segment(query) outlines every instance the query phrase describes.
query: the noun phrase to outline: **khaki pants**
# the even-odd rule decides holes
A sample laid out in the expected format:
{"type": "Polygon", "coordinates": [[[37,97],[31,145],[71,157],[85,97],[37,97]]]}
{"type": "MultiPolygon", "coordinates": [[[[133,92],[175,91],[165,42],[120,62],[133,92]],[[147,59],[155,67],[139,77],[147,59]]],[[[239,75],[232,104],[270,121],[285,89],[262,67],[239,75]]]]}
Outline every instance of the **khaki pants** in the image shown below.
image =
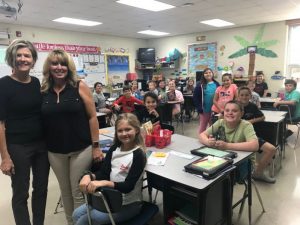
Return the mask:
{"type": "Polygon", "coordinates": [[[85,149],[81,151],[64,154],[48,152],[48,156],[50,164],[56,176],[60,186],[61,196],[68,225],[73,225],[72,216],[73,211],[78,207],[84,203],[84,199],[82,194],[79,189],[79,180],[83,173],[85,171],[90,169],[92,162],[92,150],[91,145],[85,149]]]}

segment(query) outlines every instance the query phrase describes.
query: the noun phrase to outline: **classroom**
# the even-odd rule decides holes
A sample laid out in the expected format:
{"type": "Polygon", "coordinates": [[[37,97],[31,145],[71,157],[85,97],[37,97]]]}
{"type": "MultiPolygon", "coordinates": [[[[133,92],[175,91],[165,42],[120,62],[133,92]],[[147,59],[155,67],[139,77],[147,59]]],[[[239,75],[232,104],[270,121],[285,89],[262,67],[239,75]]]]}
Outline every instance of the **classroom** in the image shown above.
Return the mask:
{"type": "MultiPolygon", "coordinates": [[[[251,225],[300,225],[300,181],[299,158],[300,143],[298,139],[300,128],[300,117],[295,116],[300,110],[300,63],[299,59],[300,15],[300,1],[254,0],[160,0],[166,8],[162,11],[145,9],[146,1],[122,0],[83,1],[3,0],[0,4],[0,89],[1,79],[12,74],[13,70],[5,61],[6,51],[15,38],[30,41],[37,51],[37,60],[29,74],[42,82],[44,65],[53,49],[62,49],[73,59],[78,77],[89,89],[95,100],[96,82],[100,82],[105,99],[105,110],[101,111],[95,101],[99,128],[100,148],[102,139],[111,140],[115,137],[114,130],[121,112],[134,112],[141,123],[149,122],[148,118],[141,118],[147,108],[145,94],[156,93],[157,110],[154,114],[160,120],[161,130],[173,130],[174,134],[162,146],[154,144],[160,138],[147,139],[148,133],[144,137],[148,152],[145,173],[149,188],[143,190],[143,200],[158,206],[158,212],[146,223],[150,225],[175,224],[194,224],[215,225],[220,224],[251,225]],[[210,144],[210,133],[217,141],[222,139],[221,135],[215,136],[216,126],[206,130],[213,120],[222,127],[222,121],[226,121],[226,106],[235,104],[244,108],[253,100],[254,92],[260,102],[256,107],[262,115],[248,119],[241,109],[241,118],[249,121],[260,148],[268,143],[268,150],[240,150],[233,146],[230,150],[239,127],[235,128],[225,148],[210,144]],[[210,178],[187,173],[187,162],[192,163],[199,156],[189,151],[205,146],[233,152],[229,169],[210,178]],[[235,87],[231,98],[220,107],[217,102],[224,97],[218,88],[225,87],[226,79],[235,87]],[[63,16],[97,23],[89,26],[53,21],[63,16]],[[129,92],[137,99],[132,110],[127,111],[122,98],[129,92]],[[262,173],[267,175],[256,174],[256,170],[266,154],[271,154],[262,173]],[[211,89],[209,111],[205,103],[208,94],[206,87],[215,82],[216,86],[211,89]],[[212,19],[222,20],[226,25],[209,25],[212,19]],[[168,89],[161,94],[159,85],[163,79],[168,89]],[[299,94],[298,100],[290,99],[291,92],[299,94]],[[207,68],[210,68],[212,78],[206,80],[207,68]],[[135,79],[139,98],[132,89],[135,79]],[[242,100],[245,92],[249,93],[249,100],[242,100]],[[150,35],[143,32],[151,30],[158,33],[150,35]],[[190,93],[188,89],[189,80],[193,80],[190,93]],[[267,84],[260,95],[258,88],[267,84]],[[138,6],[132,6],[133,2],[144,2],[138,6]],[[200,124],[207,119],[206,127],[200,124]],[[238,177],[239,173],[245,173],[243,178],[238,177]],[[151,83],[157,86],[152,91],[151,83]],[[294,89],[286,90],[289,85],[294,89]],[[151,159],[156,155],[159,160],[151,159]],[[262,137],[266,142],[260,143],[262,137]],[[238,100],[238,104],[230,102],[238,100]]],[[[67,224],[59,183],[50,166],[44,225],[67,224]]],[[[12,195],[11,178],[0,172],[0,225],[16,225],[12,206],[12,195]]],[[[0,140],[6,129],[2,120],[3,110],[0,110],[0,140]]],[[[29,214],[32,219],[31,203],[32,187],[30,183],[28,203],[29,214]]],[[[4,152],[4,144],[0,144],[0,153],[4,152]]]]}

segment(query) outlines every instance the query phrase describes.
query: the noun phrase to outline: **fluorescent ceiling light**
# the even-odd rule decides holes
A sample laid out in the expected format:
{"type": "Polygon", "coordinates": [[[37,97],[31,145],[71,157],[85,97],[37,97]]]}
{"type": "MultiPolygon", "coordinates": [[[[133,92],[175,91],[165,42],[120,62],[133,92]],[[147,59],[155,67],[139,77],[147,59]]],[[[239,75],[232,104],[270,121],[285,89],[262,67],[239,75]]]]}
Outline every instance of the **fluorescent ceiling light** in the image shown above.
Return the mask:
{"type": "Polygon", "coordinates": [[[131,6],[148,10],[158,12],[156,11],[160,11],[170,9],[176,7],[168,4],[153,0],[118,0],[117,3],[123,4],[131,6]]]}
{"type": "Polygon", "coordinates": [[[168,35],[169,33],[157,31],[149,30],[143,30],[145,31],[140,31],[136,33],[151,35],[155,36],[159,36],[168,35]]]}
{"type": "Polygon", "coordinates": [[[202,21],[200,23],[206,24],[212,26],[218,27],[222,27],[234,25],[233,23],[218,19],[214,19],[210,20],[202,21]]]}
{"type": "Polygon", "coordinates": [[[102,24],[103,23],[92,21],[84,20],[72,18],[64,17],[60,17],[62,18],[55,19],[52,21],[58,22],[72,24],[86,26],[94,26],[102,24]]]}

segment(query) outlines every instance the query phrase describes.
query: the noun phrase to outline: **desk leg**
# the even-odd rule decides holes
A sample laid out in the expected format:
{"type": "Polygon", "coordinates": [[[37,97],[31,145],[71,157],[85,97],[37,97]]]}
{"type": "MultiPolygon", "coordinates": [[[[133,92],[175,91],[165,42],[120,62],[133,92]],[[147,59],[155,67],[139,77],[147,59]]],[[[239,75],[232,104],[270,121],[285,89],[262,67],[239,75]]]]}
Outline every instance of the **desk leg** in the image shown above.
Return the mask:
{"type": "MultiPolygon", "coordinates": [[[[287,127],[286,122],[287,121],[283,120],[282,125],[282,137],[281,142],[282,146],[283,158],[285,158],[285,143],[286,129],[287,127]]],[[[280,167],[281,169],[281,165],[280,163],[280,167]]]]}
{"type": "Polygon", "coordinates": [[[252,163],[250,159],[249,158],[248,169],[248,211],[249,225],[251,225],[252,215],[251,215],[252,199],[252,181],[251,183],[252,179],[252,165],[251,167],[252,163]]]}

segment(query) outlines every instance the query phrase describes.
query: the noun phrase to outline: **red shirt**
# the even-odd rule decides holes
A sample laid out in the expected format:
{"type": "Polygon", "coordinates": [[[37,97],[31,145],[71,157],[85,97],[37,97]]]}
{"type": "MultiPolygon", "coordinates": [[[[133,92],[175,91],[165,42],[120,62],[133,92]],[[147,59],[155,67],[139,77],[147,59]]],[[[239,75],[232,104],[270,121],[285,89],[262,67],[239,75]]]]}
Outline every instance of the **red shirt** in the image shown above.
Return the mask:
{"type": "Polygon", "coordinates": [[[132,96],[131,96],[128,98],[124,97],[126,96],[122,96],[116,100],[113,104],[114,105],[122,105],[122,112],[126,113],[130,113],[134,111],[135,110],[134,103],[136,103],[142,105],[143,103],[144,102],[140,100],[132,96]]]}

